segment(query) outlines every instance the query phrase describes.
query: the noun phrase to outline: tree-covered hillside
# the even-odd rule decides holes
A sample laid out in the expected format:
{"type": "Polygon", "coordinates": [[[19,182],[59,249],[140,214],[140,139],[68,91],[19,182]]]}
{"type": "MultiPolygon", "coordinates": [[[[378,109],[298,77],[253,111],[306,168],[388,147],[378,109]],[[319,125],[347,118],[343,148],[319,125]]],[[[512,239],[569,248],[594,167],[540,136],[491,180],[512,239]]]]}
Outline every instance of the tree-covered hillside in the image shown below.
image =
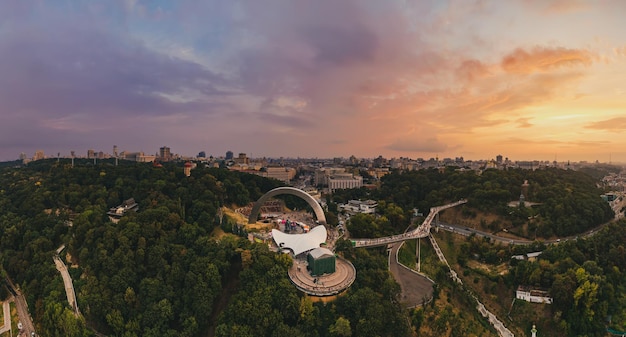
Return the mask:
{"type": "Polygon", "coordinates": [[[0,177],[0,199],[2,235],[2,263],[9,276],[22,287],[34,309],[33,315],[43,335],[60,335],[84,332],[84,323],[80,320],[62,320],[51,313],[62,312],[67,303],[60,278],[52,262],[52,255],[57,247],[66,244],[69,259],[65,262],[78,267],[70,269],[75,283],[79,306],[90,326],[105,333],[148,336],[180,335],[195,336],[207,327],[214,301],[221,291],[223,277],[237,258],[235,251],[240,243],[236,240],[215,240],[209,236],[216,224],[217,209],[224,204],[245,204],[262,194],[261,189],[267,190],[277,186],[279,182],[213,169],[196,169],[192,177],[185,177],[181,168],[170,165],[157,169],[148,164],[133,164],[125,162],[116,167],[106,163],[94,166],[87,162],[77,162],[75,167],[54,161],[40,161],[19,169],[5,169],[0,177]],[[138,201],[140,212],[128,214],[117,225],[109,221],[106,212],[130,197],[138,201]]]}
{"type": "MultiPolygon", "coordinates": [[[[401,336],[410,334],[406,317],[397,300],[398,288],[387,270],[385,252],[381,250],[356,252],[358,279],[347,294],[331,305],[313,304],[288,281],[286,270],[291,261],[287,256],[271,253],[264,244],[251,243],[232,234],[214,235],[214,229],[219,226],[218,209],[223,206],[243,206],[281,184],[277,181],[221,169],[195,168],[189,178],[185,176],[181,165],[170,163],[158,168],[148,164],[121,162],[118,167],[109,162],[92,163],[76,160],[74,167],[63,161],[45,160],[31,163],[23,168],[6,168],[0,171],[0,260],[6,273],[26,294],[37,331],[44,336],[90,336],[96,331],[112,336],[272,336],[401,336]],[[74,316],[66,298],[61,276],[55,268],[52,257],[60,245],[67,245],[61,255],[70,270],[83,318],[74,316]],[[134,198],[139,204],[139,211],[127,213],[118,223],[110,222],[105,212],[129,198],[134,198]]],[[[224,228],[230,228],[230,220],[224,217],[224,228]]]]}
{"type": "Polygon", "coordinates": [[[542,254],[538,262],[521,261],[512,272],[517,283],[549,288],[554,300],[552,308],[553,322],[566,331],[568,336],[605,336],[607,325],[622,331],[626,331],[626,264],[626,221],[622,220],[604,228],[593,236],[565,242],[551,247],[542,254]]]}
{"type": "Polygon", "coordinates": [[[600,196],[603,192],[598,186],[599,179],[584,172],[551,168],[532,170],[513,169],[503,170],[489,169],[479,174],[473,171],[463,171],[449,168],[442,172],[434,169],[403,172],[395,171],[383,177],[380,189],[375,190],[359,189],[340,191],[333,196],[333,200],[340,203],[350,199],[360,199],[367,198],[395,205],[407,212],[403,223],[397,226],[396,233],[406,227],[412,209],[417,208],[426,215],[428,208],[463,198],[469,199],[467,205],[461,207],[466,217],[475,216],[476,212],[486,212],[495,214],[514,227],[528,223],[528,218],[532,217],[533,221],[528,224],[531,228],[524,228],[525,232],[531,232],[539,238],[560,237],[581,233],[613,218],[613,212],[609,206],[600,196]],[[522,190],[522,183],[528,182],[525,203],[537,203],[534,207],[509,207],[510,202],[519,201],[522,190]]]}

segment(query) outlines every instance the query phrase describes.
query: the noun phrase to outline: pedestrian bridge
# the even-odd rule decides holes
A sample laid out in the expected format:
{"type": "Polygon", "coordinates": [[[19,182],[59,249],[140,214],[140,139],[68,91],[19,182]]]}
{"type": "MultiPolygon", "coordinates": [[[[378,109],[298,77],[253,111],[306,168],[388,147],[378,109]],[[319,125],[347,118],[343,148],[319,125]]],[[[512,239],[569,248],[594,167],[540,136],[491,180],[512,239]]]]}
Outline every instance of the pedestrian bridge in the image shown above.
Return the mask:
{"type": "Polygon", "coordinates": [[[354,247],[370,247],[381,246],[397,242],[413,239],[422,238],[428,236],[430,232],[432,222],[435,217],[440,211],[466,203],[467,199],[461,199],[461,200],[448,204],[431,208],[429,213],[421,225],[414,230],[401,234],[385,237],[370,239],[351,239],[352,245],[354,247]]]}

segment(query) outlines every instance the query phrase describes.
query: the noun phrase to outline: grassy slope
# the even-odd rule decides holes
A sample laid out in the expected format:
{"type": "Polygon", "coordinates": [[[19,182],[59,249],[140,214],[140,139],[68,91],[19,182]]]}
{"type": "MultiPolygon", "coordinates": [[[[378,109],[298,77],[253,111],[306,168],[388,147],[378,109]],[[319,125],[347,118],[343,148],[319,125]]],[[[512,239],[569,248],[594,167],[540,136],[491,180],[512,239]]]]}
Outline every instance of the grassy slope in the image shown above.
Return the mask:
{"type": "MultiPolygon", "coordinates": [[[[551,306],[542,304],[532,304],[517,300],[513,303],[515,295],[515,285],[510,287],[505,284],[504,279],[505,275],[508,271],[508,266],[504,264],[497,266],[486,265],[470,258],[465,269],[456,263],[456,258],[459,253],[457,248],[465,241],[465,237],[442,231],[434,234],[439,245],[451,266],[458,274],[466,285],[480,298],[481,302],[501,320],[516,335],[525,335],[535,323],[544,336],[553,336],[564,335],[563,331],[554,326],[551,316],[551,306]]],[[[422,244],[422,255],[424,255],[424,244],[422,244]]],[[[468,311],[470,308],[463,309],[468,311]]]]}
{"type": "MultiPolygon", "coordinates": [[[[422,324],[418,332],[418,336],[461,336],[498,336],[485,319],[481,317],[472,304],[468,302],[466,297],[461,294],[462,290],[447,280],[437,284],[441,290],[437,300],[428,304],[419,310],[423,310],[423,317],[422,324]]],[[[433,278],[441,267],[440,263],[428,239],[422,239],[421,246],[421,272],[433,278]]],[[[416,264],[415,254],[416,240],[410,240],[405,243],[399,253],[399,261],[409,267],[415,268],[416,264]]]]}

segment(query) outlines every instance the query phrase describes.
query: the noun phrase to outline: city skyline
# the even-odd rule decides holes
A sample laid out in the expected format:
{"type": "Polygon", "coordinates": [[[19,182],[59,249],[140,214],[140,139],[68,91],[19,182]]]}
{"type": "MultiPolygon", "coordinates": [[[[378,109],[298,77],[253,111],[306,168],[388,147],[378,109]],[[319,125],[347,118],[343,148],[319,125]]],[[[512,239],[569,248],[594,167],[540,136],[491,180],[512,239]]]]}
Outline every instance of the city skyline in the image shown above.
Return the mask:
{"type": "Polygon", "coordinates": [[[626,2],[618,0],[590,1],[565,0],[380,2],[376,1],[257,2],[185,1],[177,2],[132,0],[101,3],[83,1],[27,2],[13,0],[0,4],[0,96],[3,125],[0,135],[0,161],[16,160],[23,151],[31,158],[37,149],[50,156],[88,153],[88,149],[110,153],[114,143],[122,150],[155,154],[163,144],[182,156],[194,156],[201,151],[216,156],[231,150],[257,157],[329,158],[355,156],[361,158],[387,157],[492,159],[499,154],[518,160],[626,162],[626,84],[623,79],[626,68],[626,28],[620,15],[626,11],[626,2]]]}
{"type": "Polygon", "coordinates": [[[17,160],[25,160],[25,163],[43,159],[69,159],[73,158],[92,159],[108,159],[117,158],[125,160],[143,162],[159,162],[167,158],[165,161],[209,160],[207,159],[234,161],[241,156],[252,161],[275,160],[322,160],[331,161],[339,159],[350,162],[354,156],[357,160],[374,161],[380,158],[387,160],[401,160],[407,162],[433,162],[448,163],[452,162],[463,163],[482,163],[491,162],[499,164],[521,164],[536,163],[546,165],[557,163],[561,165],[571,164],[603,164],[626,165],[626,162],[613,161],[611,156],[608,161],[597,160],[593,161],[583,160],[577,161],[557,158],[549,159],[527,159],[511,158],[504,154],[499,153],[488,157],[480,158],[472,158],[466,157],[461,154],[443,157],[438,155],[418,157],[398,156],[389,157],[381,155],[370,157],[361,157],[349,154],[334,156],[307,157],[301,156],[256,156],[250,153],[240,151],[236,152],[229,150],[224,153],[209,153],[203,150],[195,154],[185,155],[175,152],[168,146],[159,147],[157,152],[138,151],[131,149],[120,149],[116,146],[117,151],[110,152],[103,150],[89,149],[84,152],[72,151],[48,153],[42,150],[37,150],[32,156],[23,152],[19,154],[17,160]]]}

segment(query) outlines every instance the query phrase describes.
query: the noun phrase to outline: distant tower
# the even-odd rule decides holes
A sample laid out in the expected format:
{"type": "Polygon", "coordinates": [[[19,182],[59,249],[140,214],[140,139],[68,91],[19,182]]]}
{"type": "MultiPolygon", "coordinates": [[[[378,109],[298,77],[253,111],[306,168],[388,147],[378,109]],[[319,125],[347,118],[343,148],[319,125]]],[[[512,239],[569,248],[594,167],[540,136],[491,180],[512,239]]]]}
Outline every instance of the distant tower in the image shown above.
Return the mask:
{"type": "Polygon", "coordinates": [[[529,184],[527,180],[524,180],[524,182],[521,186],[522,188],[522,192],[524,195],[524,197],[527,197],[528,195],[528,190],[529,184]]]}
{"type": "Polygon", "coordinates": [[[118,149],[117,145],[114,145],[113,148],[113,154],[115,158],[115,166],[119,165],[118,164],[118,149]]]}
{"type": "Polygon", "coordinates": [[[193,168],[193,164],[191,162],[187,161],[184,165],[184,174],[188,177],[189,177],[191,173],[191,169],[193,168]]]}
{"type": "Polygon", "coordinates": [[[227,151],[226,154],[225,159],[228,160],[232,160],[233,158],[233,152],[231,151],[227,151]]]}
{"type": "Polygon", "coordinates": [[[170,148],[166,146],[164,146],[160,148],[159,155],[160,159],[165,162],[170,160],[171,156],[170,148]]]}
{"type": "Polygon", "coordinates": [[[95,150],[91,149],[88,150],[87,158],[90,159],[95,158],[95,150]]]}
{"type": "Polygon", "coordinates": [[[34,160],[41,160],[45,158],[45,155],[43,150],[37,150],[33,159],[34,160]]]}
{"type": "Polygon", "coordinates": [[[197,157],[200,158],[206,158],[206,153],[205,151],[201,151],[199,152],[197,157]]]}
{"type": "Polygon", "coordinates": [[[527,180],[525,180],[523,184],[521,186],[520,203],[520,207],[524,207],[525,205],[524,203],[528,195],[528,187],[529,185],[527,180]]]}
{"type": "Polygon", "coordinates": [[[536,325],[533,324],[533,326],[531,330],[531,331],[532,336],[530,337],[536,337],[537,335],[536,336],[537,332],[536,325]]]}
{"type": "Polygon", "coordinates": [[[503,157],[502,155],[498,155],[497,154],[496,159],[497,164],[501,165],[503,162],[503,157]]]}
{"type": "Polygon", "coordinates": [[[74,161],[75,155],[75,151],[71,151],[72,165],[72,169],[74,166],[74,161]]]}
{"type": "Polygon", "coordinates": [[[247,164],[249,163],[249,159],[246,155],[245,153],[239,153],[238,158],[234,161],[237,162],[239,164],[247,164]]]}

